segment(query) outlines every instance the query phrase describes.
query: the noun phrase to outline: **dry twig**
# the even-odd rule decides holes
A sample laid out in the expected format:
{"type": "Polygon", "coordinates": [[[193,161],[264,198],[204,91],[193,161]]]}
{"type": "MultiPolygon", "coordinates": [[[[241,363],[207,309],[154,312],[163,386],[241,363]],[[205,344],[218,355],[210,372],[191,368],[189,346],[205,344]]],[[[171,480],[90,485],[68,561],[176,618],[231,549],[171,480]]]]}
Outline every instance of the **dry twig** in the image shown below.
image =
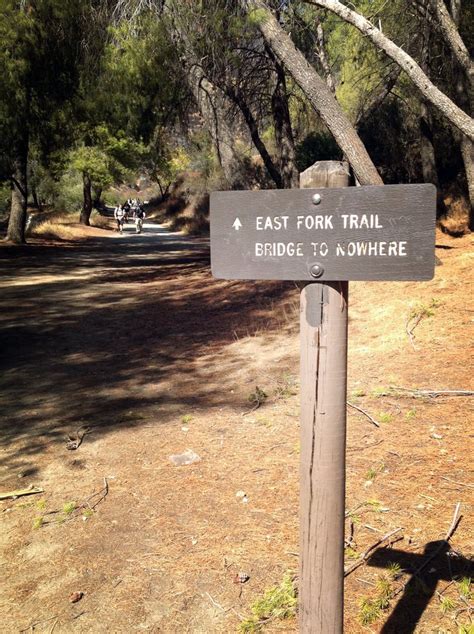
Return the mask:
{"type": "Polygon", "coordinates": [[[23,496],[38,494],[44,492],[43,488],[31,486],[25,489],[20,489],[12,491],[5,493],[0,493],[0,500],[8,499],[12,498],[14,499],[23,496]]]}
{"type": "Polygon", "coordinates": [[[410,393],[414,398],[421,397],[428,397],[435,398],[439,396],[474,396],[474,391],[468,390],[431,390],[413,389],[397,386],[390,386],[391,391],[392,390],[410,393]]]}
{"type": "Polygon", "coordinates": [[[27,631],[31,630],[33,631],[36,626],[43,623],[46,623],[55,619],[57,620],[59,617],[59,615],[56,615],[49,618],[40,620],[32,623],[27,627],[21,630],[19,630],[20,634],[27,631]]]}
{"type": "Polygon", "coordinates": [[[457,481],[445,476],[440,476],[441,478],[442,479],[450,482],[456,485],[469,488],[474,488],[474,485],[469,483],[464,483],[457,481]]]}
{"type": "Polygon", "coordinates": [[[347,401],[347,405],[358,411],[368,418],[372,424],[376,426],[376,427],[380,427],[380,424],[369,414],[365,411],[359,407],[347,401]]]}
{"type": "Polygon", "coordinates": [[[384,536],[365,550],[357,561],[344,571],[344,577],[348,576],[351,573],[359,567],[364,564],[370,555],[379,545],[388,540],[390,544],[403,539],[403,536],[399,536],[393,540],[389,539],[398,533],[398,532],[402,530],[402,527],[398,527],[384,536]]]}
{"type": "Polygon", "coordinates": [[[405,327],[406,332],[409,337],[410,342],[414,350],[416,350],[414,339],[415,339],[414,334],[415,329],[423,319],[424,315],[420,313],[414,316],[410,315],[406,322],[405,327]]]}

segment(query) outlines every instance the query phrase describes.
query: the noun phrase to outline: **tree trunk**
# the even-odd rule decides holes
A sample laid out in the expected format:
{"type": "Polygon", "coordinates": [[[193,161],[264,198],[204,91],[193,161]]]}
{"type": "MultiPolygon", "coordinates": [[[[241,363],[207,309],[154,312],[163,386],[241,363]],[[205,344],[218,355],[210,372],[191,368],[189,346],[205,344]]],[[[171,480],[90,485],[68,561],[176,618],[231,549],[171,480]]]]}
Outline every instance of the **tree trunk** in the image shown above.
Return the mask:
{"type": "MultiPolygon", "coordinates": [[[[433,142],[433,131],[432,119],[428,103],[422,98],[420,106],[419,128],[420,134],[420,156],[422,168],[423,182],[435,185],[437,194],[437,217],[445,216],[446,210],[440,189],[435,150],[433,142]]],[[[421,64],[422,70],[428,75],[430,71],[429,63],[430,59],[429,53],[431,46],[431,31],[429,22],[425,22],[424,28],[422,29],[421,64]]]]}
{"type": "Polygon", "coordinates": [[[215,147],[218,160],[230,189],[234,184],[239,161],[235,151],[235,135],[229,121],[230,117],[230,109],[225,96],[205,75],[200,61],[195,54],[187,33],[187,26],[183,23],[178,4],[165,3],[163,7],[164,14],[167,18],[171,36],[178,49],[182,49],[180,60],[186,75],[189,87],[194,97],[196,104],[215,147]]]}
{"type": "Polygon", "coordinates": [[[420,155],[422,168],[423,182],[435,185],[437,189],[437,214],[438,218],[442,216],[447,212],[439,186],[439,181],[436,162],[435,151],[433,143],[432,126],[432,121],[428,106],[425,101],[422,101],[419,121],[420,139],[420,155]]]}
{"type": "Polygon", "coordinates": [[[17,157],[14,162],[12,178],[11,180],[12,184],[11,207],[7,233],[7,240],[17,244],[22,244],[26,243],[25,236],[25,232],[27,216],[27,199],[28,195],[27,180],[27,143],[26,147],[19,151],[17,157]]]}
{"type": "Polygon", "coordinates": [[[92,185],[90,176],[87,172],[83,172],[83,206],[80,217],[80,223],[87,226],[90,226],[90,218],[92,211],[93,206],[92,199],[92,185]]]}
{"type": "Polygon", "coordinates": [[[276,20],[266,5],[260,0],[240,0],[241,4],[248,13],[256,12],[259,20],[258,25],[261,32],[269,46],[284,65],[310,101],[313,107],[320,115],[349,161],[359,182],[363,185],[379,185],[383,183],[362,142],[325,82],[308,62],[276,20]]]}
{"type": "MultiPolygon", "coordinates": [[[[366,18],[342,4],[337,0],[307,0],[309,3],[329,10],[357,28],[361,33],[370,39],[381,50],[398,64],[406,73],[427,101],[437,108],[449,121],[472,140],[474,140],[474,121],[470,116],[454,103],[432,83],[413,58],[395,44],[370,22],[366,18]]],[[[248,4],[256,4],[257,0],[247,0],[248,4]]]]}
{"type": "Polygon", "coordinates": [[[462,67],[469,80],[471,84],[474,77],[474,65],[470,58],[467,48],[459,34],[457,26],[459,18],[455,8],[455,14],[452,18],[443,0],[431,0],[430,4],[436,16],[436,25],[441,32],[445,41],[448,45],[461,68],[462,67]]]}
{"type": "Polygon", "coordinates": [[[229,97],[239,108],[247,124],[251,137],[252,141],[257,149],[270,176],[278,189],[283,188],[283,183],[281,175],[259,134],[257,123],[249,106],[241,93],[233,88],[228,88],[227,93],[229,97]]]}
{"type": "Polygon", "coordinates": [[[42,205],[40,200],[38,196],[37,190],[35,186],[31,186],[31,192],[34,204],[35,207],[40,211],[42,211],[42,205]]]}
{"type": "Polygon", "coordinates": [[[272,54],[277,78],[276,85],[272,95],[272,108],[277,149],[279,156],[279,168],[283,188],[299,188],[299,175],[296,166],[295,148],[290,116],[288,105],[288,98],[286,86],[286,80],[283,66],[272,54]]]}
{"type": "MultiPolygon", "coordinates": [[[[463,161],[468,190],[470,208],[469,219],[469,229],[474,232],[474,143],[465,136],[457,134],[461,137],[459,140],[461,153],[463,161]]],[[[471,62],[471,73],[466,74],[464,68],[460,71],[460,75],[456,84],[456,90],[459,102],[465,109],[469,108],[471,116],[474,111],[474,98],[473,87],[472,64],[471,62]]],[[[451,10],[452,20],[456,28],[458,27],[460,18],[461,4],[460,0],[451,0],[451,10]]]]}
{"type": "Polygon", "coordinates": [[[461,10],[461,0],[451,0],[450,5],[451,16],[457,26],[459,23],[460,16],[461,10]]]}
{"type": "Polygon", "coordinates": [[[330,66],[326,51],[325,41],[323,28],[321,22],[318,22],[317,25],[317,31],[316,29],[318,44],[318,56],[326,78],[326,82],[330,90],[334,95],[336,92],[336,88],[334,78],[330,66]]]}
{"type": "Polygon", "coordinates": [[[96,210],[101,208],[101,201],[102,191],[103,191],[102,187],[94,187],[93,190],[94,191],[93,206],[96,210]]]}
{"type": "Polygon", "coordinates": [[[461,151],[463,159],[468,189],[470,203],[469,226],[470,231],[474,231],[474,144],[466,137],[462,135],[461,144],[461,151]]]}

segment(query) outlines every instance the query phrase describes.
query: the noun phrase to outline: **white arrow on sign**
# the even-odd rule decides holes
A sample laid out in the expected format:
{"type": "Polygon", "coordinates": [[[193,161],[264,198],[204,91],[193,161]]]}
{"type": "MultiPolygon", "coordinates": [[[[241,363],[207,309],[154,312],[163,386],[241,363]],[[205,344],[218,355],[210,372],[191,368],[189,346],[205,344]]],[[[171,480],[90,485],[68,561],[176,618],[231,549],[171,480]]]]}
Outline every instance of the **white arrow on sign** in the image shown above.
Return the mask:
{"type": "Polygon", "coordinates": [[[233,226],[234,229],[238,231],[242,226],[242,224],[239,218],[236,218],[232,226],[233,226]]]}

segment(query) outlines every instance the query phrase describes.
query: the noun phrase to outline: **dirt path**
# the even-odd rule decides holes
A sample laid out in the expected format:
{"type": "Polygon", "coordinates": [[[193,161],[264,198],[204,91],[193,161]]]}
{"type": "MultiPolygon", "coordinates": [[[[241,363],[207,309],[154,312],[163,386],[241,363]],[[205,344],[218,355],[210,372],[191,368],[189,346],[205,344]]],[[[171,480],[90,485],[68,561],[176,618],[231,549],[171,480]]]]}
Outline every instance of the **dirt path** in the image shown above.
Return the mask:
{"type": "MultiPolygon", "coordinates": [[[[98,239],[62,246],[0,249],[1,451],[1,491],[34,484],[44,488],[44,495],[1,503],[3,567],[0,610],[6,632],[17,632],[37,623],[36,632],[77,632],[233,632],[253,601],[265,588],[279,583],[285,571],[297,569],[298,531],[298,294],[292,284],[223,282],[211,278],[207,240],[174,235],[148,224],[143,234],[98,239]],[[108,496],[92,512],[71,510],[103,487],[105,477],[109,486],[108,496]],[[202,459],[191,466],[175,467],[168,457],[190,448],[202,459]],[[261,408],[247,416],[248,398],[258,384],[270,397],[261,408]],[[77,451],[67,451],[66,436],[84,424],[91,428],[77,451]],[[245,586],[233,582],[239,571],[251,576],[245,586]],[[68,602],[72,592],[85,593],[79,603],[68,602]],[[245,491],[245,501],[235,493],[245,491]]],[[[417,553],[447,530],[456,501],[462,501],[464,517],[454,541],[459,554],[468,555],[472,501],[467,461],[469,400],[416,401],[392,395],[387,386],[469,388],[467,329],[471,322],[464,281],[471,268],[468,239],[439,254],[443,261],[434,281],[426,284],[355,284],[352,288],[350,382],[352,399],[382,420],[379,430],[359,415],[351,414],[348,457],[348,508],[358,505],[355,551],[361,552],[381,533],[402,525],[406,539],[399,547],[417,553]],[[403,327],[412,301],[428,303],[439,297],[439,308],[417,329],[417,350],[412,350],[403,327]]],[[[381,631],[387,612],[368,630],[360,624],[358,603],[371,592],[380,570],[365,567],[359,576],[348,578],[346,632],[381,631]]],[[[435,599],[418,616],[420,632],[431,632],[434,625],[453,623],[450,615],[443,616],[435,599]]],[[[296,631],[295,621],[270,623],[269,631],[296,631]]],[[[387,632],[412,631],[393,618],[387,632]]],[[[464,575],[466,563],[460,559],[458,568],[464,575]]]]}

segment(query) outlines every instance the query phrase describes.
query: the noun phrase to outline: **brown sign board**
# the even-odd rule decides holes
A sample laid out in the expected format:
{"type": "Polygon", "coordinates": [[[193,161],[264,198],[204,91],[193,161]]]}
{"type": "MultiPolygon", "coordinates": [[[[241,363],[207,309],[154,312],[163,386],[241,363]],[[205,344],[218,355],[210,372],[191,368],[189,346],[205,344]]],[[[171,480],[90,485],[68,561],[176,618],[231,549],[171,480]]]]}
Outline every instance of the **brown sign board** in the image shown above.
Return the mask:
{"type": "Polygon", "coordinates": [[[211,193],[210,212],[211,240],[211,266],[214,277],[224,279],[323,281],[380,280],[430,280],[434,274],[434,257],[436,202],[436,188],[428,184],[415,184],[337,188],[215,192],[211,193]]]}

